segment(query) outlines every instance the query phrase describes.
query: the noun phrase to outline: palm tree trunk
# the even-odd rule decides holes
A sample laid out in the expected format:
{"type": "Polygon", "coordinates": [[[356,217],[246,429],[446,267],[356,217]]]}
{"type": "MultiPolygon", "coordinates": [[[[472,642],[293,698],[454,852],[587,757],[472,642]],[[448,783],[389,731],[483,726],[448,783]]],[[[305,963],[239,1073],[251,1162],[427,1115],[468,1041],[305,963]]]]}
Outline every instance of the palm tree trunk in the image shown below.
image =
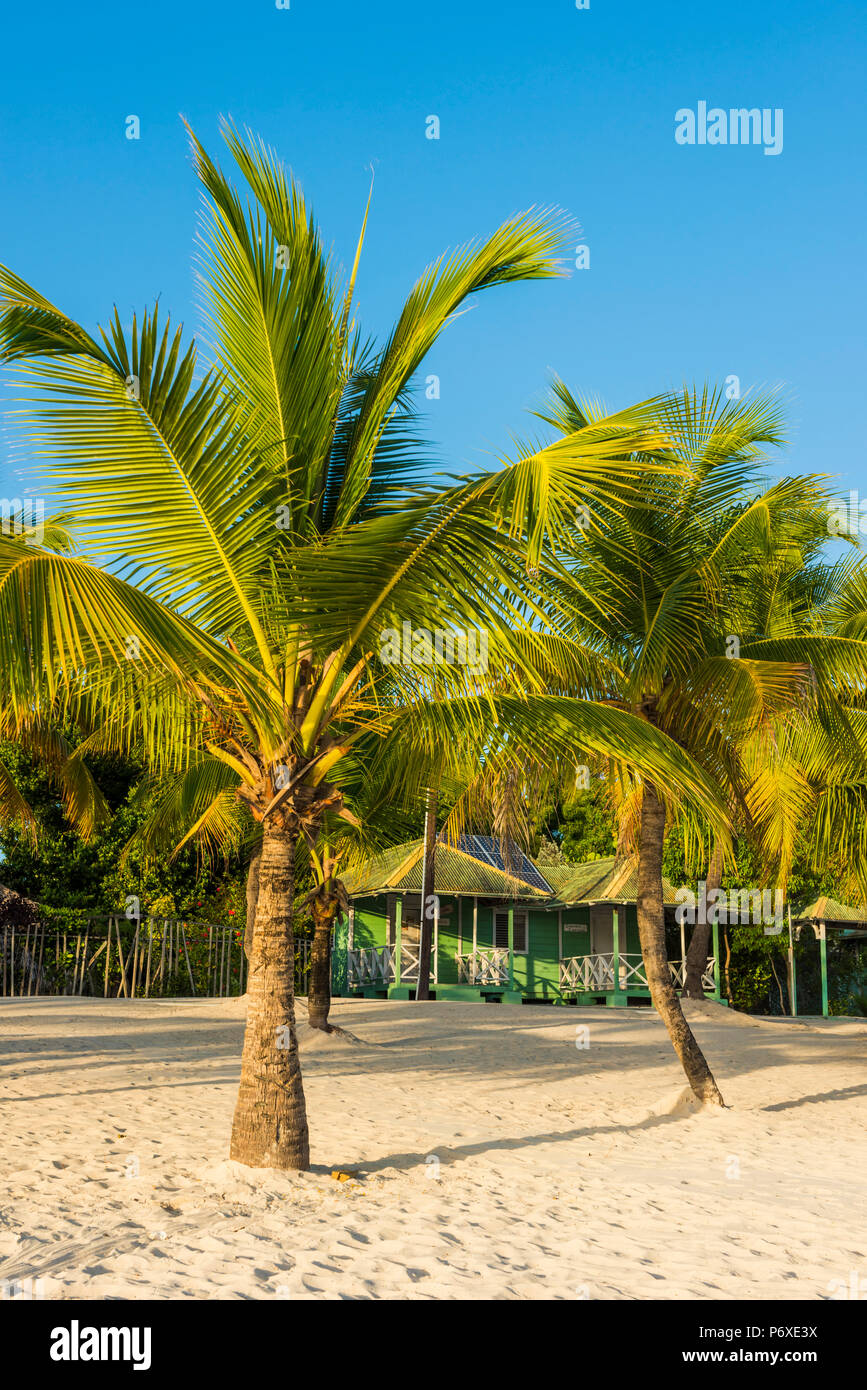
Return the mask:
{"type": "Polygon", "coordinates": [[[309,1138],[294,1015],[294,947],[293,918],[295,834],[266,825],[259,869],[259,884],[248,986],[248,1009],[239,1089],[233,1121],[230,1158],[249,1166],[302,1170],[309,1169],[309,1138]]]}
{"type": "Polygon", "coordinates": [[[771,954],[770,959],[771,966],[775,980],[777,984],[778,990],[780,996],[781,1010],[782,1015],[785,1016],[787,1012],[784,999],[783,990],[777,971],[773,954],[771,954]]]}
{"type": "Polygon", "coordinates": [[[244,943],[244,952],[249,965],[251,959],[259,880],[259,869],[261,858],[261,850],[257,850],[250,861],[246,884],[246,917],[244,943]]]}
{"type": "Polygon", "coordinates": [[[428,916],[428,904],[435,893],[435,873],[436,829],[438,802],[438,793],[434,787],[428,790],[424,836],[424,859],[422,881],[419,944],[419,971],[416,992],[416,1000],[428,1000],[430,996],[429,987],[433,922],[428,916]]]}
{"type": "MultiPolygon", "coordinates": [[[[710,922],[696,923],[686,955],[686,969],[683,996],[696,999],[704,999],[704,990],[702,979],[709,951],[712,927],[710,922]]],[[[721,885],[723,859],[720,847],[715,840],[706,880],[706,892],[708,896],[721,885]]]]}
{"type": "Polygon", "coordinates": [[[731,947],[727,925],[724,928],[724,938],[726,953],[724,968],[726,987],[726,995],[729,1005],[731,1005],[732,999],[732,990],[730,973],[731,947]]]}
{"type": "Polygon", "coordinates": [[[723,1106],[724,1102],[710,1069],[685,1018],[671,979],[666,949],[662,877],[662,860],[665,826],[665,807],[652,783],[645,781],[641,809],[639,855],[638,924],[644,964],[653,1005],[662,1018],[694,1094],[701,1101],[723,1106]]]}
{"type": "Polygon", "coordinates": [[[313,908],[314,931],[311,949],[308,983],[308,1021],[311,1026],[330,1033],[334,1031],[328,1020],[331,1002],[331,953],[333,926],[337,905],[335,900],[332,910],[323,910],[314,903],[313,908]]]}

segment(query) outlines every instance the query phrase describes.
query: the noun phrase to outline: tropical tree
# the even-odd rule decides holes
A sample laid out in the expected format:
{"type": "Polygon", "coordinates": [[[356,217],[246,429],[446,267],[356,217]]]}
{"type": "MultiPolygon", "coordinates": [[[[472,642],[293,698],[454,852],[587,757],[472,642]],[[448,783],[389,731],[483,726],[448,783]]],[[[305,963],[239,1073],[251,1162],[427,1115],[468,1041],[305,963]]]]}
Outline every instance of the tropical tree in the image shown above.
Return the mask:
{"type": "MultiPolygon", "coordinates": [[[[784,538],[790,552],[797,538],[827,519],[826,494],[819,480],[799,477],[762,487],[763,447],[782,443],[781,412],[773,395],[729,401],[708,388],[674,394],[658,403],[658,427],[669,437],[675,472],[650,478],[640,498],[614,509],[586,502],[563,562],[568,575],[555,598],[563,613],[571,609],[574,641],[595,649],[607,663],[606,687],[592,692],[619,709],[630,710],[689,752],[728,803],[751,805],[754,817],[768,811],[766,764],[782,729],[802,739],[805,727],[822,728],[826,753],[847,741],[852,723],[840,715],[840,692],[853,680],[863,689],[867,651],[863,641],[806,628],[790,605],[787,619],[762,618],[754,584],[763,559],[784,538]]],[[[678,812],[677,801],[664,795],[653,777],[633,769],[631,776],[610,778],[607,785],[618,804],[622,843],[634,843],[639,859],[638,923],[651,999],[663,1018],[696,1096],[722,1105],[720,1090],[686,1021],[670,977],[665,948],[662,860],[666,826],[678,812]]],[[[599,411],[578,402],[559,381],[543,418],[568,435],[593,423],[599,411]]],[[[685,813],[697,840],[704,829],[689,807],[685,813]]],[[[718,853],[725,855],[730,839],[726,830],[717,840],[718,853]]],[[[787,794],[787,827],[798,802],[787,794]]]]}
{"type": "MultiPolygon", "coordinates": [[[[67,821],[84,839],[89,839],[109,815],[108,806],[79,750],[66,732],[57,726],[48,714],[35,712],[25,719],[12,718],[6,711],[0,714],[0,741],[12,732],[16,745],[36,759],[58,791],[67,821]]],[[[17,822],[25,834],[35,840],[39,824],[9,765],[0,756],[0,823],[17,822]]]]}
{"type": "Polygon", "coordinates": [[[42,694],[101,721],[88,746],[105,750],[142,748],[155,771],[184,779],[181,794],[212,828],[239,799],[263,830],[242,1070],[230,1154],[250,1166],[307,1167],[309,1143],[294,1018],[293,900],[298,839],[316,841],[326,816],[351,817],[335,774],[360,740],[388,733],[391,746],[420,749],[417,766],[472,739],[482,748],[492,723],[509,728],[512,747],[555,759],[577,744],[641,764],[667,792],[721,806],[709,780],[663,734],[632,712],[547,694],[531,712],[526,690],[541,689],[554,652],[577,681],[581,659],[545,640],[532,577],[582,501],[612,508],[647,473],[672,467],[648,407],[592,423],[542,449],[524,449],[497,472],[441,486],[408,489],[408,466],[416,457],[406,386],[443,327],[472,293],[501,283],[556,275],[561,229],[549,216],[525,214],[429,269],[414,288],[381,350],[363,344],[350,316],[357,259],[347,285],[329,262],[300,192],[269,151],[227,129],[225,138],[248,188],[245,204],[193,138],[194,163],[210,202],[203,234],[202,283],[216,360],[201,373],[196,347],[151,311],[125,329],[118,314],[95,337],[10,271],[0,272],[0,361],[17,364],[28,442],[49,454],[54,485],[92,559],[49,551],[22,538],[0,540],[0,691],[17,721],[31,718],[42,694]],[[454,693],[446,701],[418,698],[418,672],[400,662],[386,666],[389,691],[404,686],[403,699],[380,700],[380,638],[404,622],[427,630],[483,627],[490,640],[489,670],[440,669],[454,693]]]}
{"type": "MultiPolygon", "coordinates": [[[[21,717],[7,705],[0,705],[0,743],[11,735],[13,743],[37,761],[59,793],[66,818],[84,839],[89,839],[109,815],[108,805],[76,743],[75,731],[63,725],[62,711],[52,709],[50,700],[43,700],[44,707],[21,717]]],[[[35,842],[39,821],[20,789],[13,770],[0,755],[0,824],[17,823],[31,840],[35,842]]],[[[39,541],[45,548],[61,553],[68,552],[73,545],[64,518],[60,515],[39,527],[39,541]]],[[[23,517],[17,516],[11,532],[27,536],[28,528],[23,517]]]]}
{"type": "MultiPolygon", "coordinates": [[[[777,510],[774,526],[755,535],[741,550],[736,627],[746,641],[789,643],[793,640],[833,639],[838,680],[823,683],[818,699],[798,719],[775,720],[771,739],[761,734],[744,742],[730,775],[731,815],[746,843],[753,845],[762,883],[773,881],[785,894],[792,876],[795,858],[821,872],[836,864],[837,890],[864,897],[867,890],[867,839],[864,832],[864,810],[867,805],[867,728],[864,717],[864,689],[859,670],[860,655],[846,663],[847,645],[867,632],[867,581],[864,560],[855,547],[836,563],[827,559],[828,515],[833,509],[832,497],[820,489],[813,505],[777,510]]],[[[708,949],[710,923],[697,923],[689,945],[684,993],[701,998],[701,973],[708,949]]],[[[721,847],[713,843],[707,877],[707,893],[721,884],[724,857],[721,847]]]]}

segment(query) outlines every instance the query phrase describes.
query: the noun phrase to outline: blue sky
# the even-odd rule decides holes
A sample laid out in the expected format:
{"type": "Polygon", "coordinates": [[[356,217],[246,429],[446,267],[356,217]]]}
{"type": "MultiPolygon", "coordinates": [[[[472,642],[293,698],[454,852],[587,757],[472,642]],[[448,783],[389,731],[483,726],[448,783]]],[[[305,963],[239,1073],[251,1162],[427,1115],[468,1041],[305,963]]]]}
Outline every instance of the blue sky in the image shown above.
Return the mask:
{"type": "MultiPolygon", "coordinates": [[[[88,326],[107,318],[116,301],[124,318],[158,296],[175,319],[196,326],[192,253],[199,197],[178,115],[182,111],[214,152],[220,112],[249,125],[280,151],[300,180],[339,259],[351,261],[373,160],[377,184],[357,300],[366,329],[384,334],[415,278],[444,249],[486,232],[529,204],[560,205],[581,222],[591,266],[568,279],[492,290],[440,340],[426,368],[441,378],[441,398],[426,404],[431,437],[448,469],[483,468],[532,424],[527,416],[554,369],[575,389],[622,406],[680,382],[737,375],[742,385],[783,383],[791,401],[787,471],[828,471],[867,493],[860,411],[864,374],[864,13],[860,4],[739,0],[708,7],[665,0],[594,0],[582,11],[570,0],[536,0],[532,3],[293,0],[288,11],[267,0],[149,1],[148,5],[16,6],[4,16],[5,62],[0,104],[0,258],[88,326]],[[675,112],[704,100],[711,106],[784,109],[784,147],[776,158],[753,146],[680,146],[674,140],[675,112]],[[139,141],[125,139],[125,118],[134,113],[142,122],[139,141]],[[440,140],[425,139],[426,116],[440,117],[440,140]]],[[[15,493],[34,475],[17,476],[6,442],[0,455],[0,492],[15,493]]]]}

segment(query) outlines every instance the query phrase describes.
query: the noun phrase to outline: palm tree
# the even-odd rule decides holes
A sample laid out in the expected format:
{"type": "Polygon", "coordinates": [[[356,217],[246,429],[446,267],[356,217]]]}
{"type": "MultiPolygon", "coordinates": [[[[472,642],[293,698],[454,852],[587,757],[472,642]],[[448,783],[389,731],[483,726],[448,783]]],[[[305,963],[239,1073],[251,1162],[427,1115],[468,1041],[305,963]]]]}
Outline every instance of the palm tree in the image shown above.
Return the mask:
{"type": "MultiPolygon", "coordinates": [[[[807,848],[815,868],[836,864],[845,893],[863,896],[867,890],[867,839],[863,825],[867,802],[867,722],[864,717],[864,688],[860,673],[860,643],[867,629],[867,568],[854,543],[849,555],[834,563],[825,556],[832,496],[818,489],[815,504],[777,512],[774,526],[753,537],[749,551],[741,547],[738,629],[752,642],[790,644],[793,639],[822,646],[832,637],[841,680],[822,683],[820,697],[805,717],[775,721],[770,739],[764,731],[746,741],[730,771],[732,821],[756,848],[763,867],[763,883],[773,881],[785,893],[797,846],[807,848]],[[846,651],[851,649],[850,670],[846,671],[846,651]]],[[[710,924],[697,923],[688,949],[684,995],[702,998],[701,975],[708,949],[710,924]]],[[[714,843],[707,878],[707,893],[721,883],[723,860],[721,847],[714,843]]],[[[801,646],[802,659],[809,660],[809,649],[801,646]]]]}
{"type": "MultiPolygon", "coordinates": [[[[66,818],[84,839],[89,839],[110,814],[108,806],[85,761],[80,737],[76,740],[75,731],[63,728],[62,710],[51,708],[50,698],[42,710],[20,716],[9,706],[0,706],[0,740],[7,739],[16,743],[39,763],[59,792],[66,818]]],[[[17,822],[33,842],[37,839],[37,824],[31,808],[19,788],[12,770],[0,756],[0,822],[17,822]]],[[[68,554],[72,547],[72,540],[66,525],[67,517],[55,516],[41,527],[40,542],[46,549],[68,554]]],[[[26,529],[19,526],[19,531],[27,535],[26,529]]]]}
{"type": "Polygon", "coordinates": [[[102,564],[5,537],[0,543],[0,691],[18,720],[30,718],[41,691],[103,720],[89,746],[144,749],[154,769],[181,778],[180,795],[211,826],[239,799],[262,829],[247,1025],[230,1155],[251,1166],[307,1167],[309,1145],[294,1018],[293,905],[298,838],[316,841],[326,816],[351,817],[336,779],[340,763],[360,740],[388,733],[392,745],[419,750],[418,769],[445,738],[483,746],[491,720],[509,726],[513,746],[557,758],[568,744],[633,759],[672,795],[716,797],[710,784],[667,738],[630,712],[549,696],[530,713],[524,685],[506,685],[502,673],[520,671],[539,689],[535,667],[551,653],[531,618],[541,616],[528,575],[584,499],[612,508],[646,472],[670,470],[648,408],[598,422],[543,449],[526,449],[499,471],[438,488],[406,487],[416,452],[406,386],[441,329],[472,293],[499,284],[554,275],[561,232],[549,216],[525,214],[428,270],[412,291],[383,349],[366,347],[350,318],[356,263],[346,287],[325,256],[301,195],[272,154],[228,129],[225,138],[253,198],[246,205],[193,138],[195,168],[209,198],[201,274],[216,361],[200,374],[196,346],[151,312],[125,330],[118,315],[94,337],[10,271],[0,272],[0,361],[19,363],[31,444],[48,451],[56,484],[76,531],[102,564]],[[455,698],[433,702],[419,697],[419,672],[392,664],[384,677],[403,697],[381,701],[380,635],[405,621],[427,629],[484,626],[490,637],[491,669],[469,679],[457,668],[439,668],[455,698]]]}
{"type": "MultiPolygon", "coordinates": [[[[765,757],[776,732],[834,707],[843,684],[855,675],[863,688],[867,650],[862,642],[807,632],[793,620],[775,626],[759,621],[753,588],[760,550],[771,545],[778,526],[792,544],[792,517],[814,526],[819,515],[826,519],[825,494],[816,479],[787,480],[759,489],[762,446],[782,442],[781,416],[773,396],[729,402],[707,388],[699,393],[688,390],[658,402],[658,419],[680,471],[650,479],[639,502],[616,508],[586,506],[564,562],[568,575],[552,600],[571,615],[575,642],[595,648],[607,664],[607,688],[596,688],[596,697],[633,712],[689,752],[728,802],[744,797],[742,764],[765,757]]],[[[651,999],[663,1019],[697,1098],[722,1105],[721,1093],[685,1019],[670,977],[666,955],[662,885],[662,858],[666,826],[678,808],[649,775],[620,782],[620,817],[630,818],[639,858],[638,922],[651,999]]],[[[598,411],[578,403],[562,383],[556,383],[552,405],[542,417],[568,435],[598,419],[598,411]]],[[[716,842],[724,854],[730,841],[726,832],[716,842]]]]}
{"type": "MultiPolygon", "coordinates": [[[[96,829],[109,817],[109,808],[82,755],[82,751],[68,734],[57,726],[48,715],[36,713],[25,719],[11,718],[7,713],[0,713],[0,738],[9,737],[35,759],[57,789],[69,824],[85,839],[90,839],[96,829]]],[[[35,842],[38,828],[31,808],[17,784],[14,773],[0,757],[0,822],[17,821],[25,833],[35,842]]]]}

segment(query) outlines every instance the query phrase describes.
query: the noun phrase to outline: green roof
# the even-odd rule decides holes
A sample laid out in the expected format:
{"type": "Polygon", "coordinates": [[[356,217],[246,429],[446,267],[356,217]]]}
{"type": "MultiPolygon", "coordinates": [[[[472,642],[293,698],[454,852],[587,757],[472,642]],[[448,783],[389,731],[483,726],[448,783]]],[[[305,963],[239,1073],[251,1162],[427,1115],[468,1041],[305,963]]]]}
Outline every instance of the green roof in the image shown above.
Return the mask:
{"type": "MultiPolygon", "coordinates": [[[[440,894],[534,901],[553,907],[593,903],[636,903],[638,892],[638,862],[635,856],[618,860],[614,855],[578,864],[549,864],[530,861],[553,891],[549,893],[457,847],[438,843],[436,853],[435,888],[440,894]]],[[[388,892],[421,893],[423,840],[418,839],[393,847],[370,859],[365,865],[343,876],[349,898],[369,897],[388,892]]],[[[793,918],[798,921],[825,921],[861,934],[861,929],[867,928],[867,908],[845,904],[826,896],[794,911],[793,918]]],[[[663,903],[674,904],[677,900],[672,882],[663,878],[663,903]]]]}
{"type": "Polygon", "coordinates": [[[578,864],[545,865],[542,870],[561,902],[586,901],[596,897],[596,889],[605,885],[610,878],[614,862],[613,856],[578,864]]]}
{"type": "MultiPolygon", "coordinates": [[[[435,885],[437,893],[470,896],[505,897],[538,901],[551,901],[551,895],[520,880],[493,866],[482,862],[459,849],[439,843],[436,850],[436,868],[435,885]]],[[[422,874],[423,841],[419,839],[393,848],[375,857],[360,869],[344,876],[344,885],[350,898],[369,896],[385,892],[421,892],[422,874]]],[[[539,871],[547,878],[544,870],[539,871]]]]}
{"type": "MultiPolygon", "coordinates": [[[[579,864],[552,865],[531,861],[553,891],[549,894],[455,847],[438,843],[436,853],[435,887],[439,894],[510,898],[545,902],[553,906],[597,902],[635,903],[638,891],[638,866],[635,858],[617,860],[612,856],[579,864]]],[[[344,876],[346,891],[351,898],[370,896],[386,892],[420,892],[422,887],[422,863],[423,841],[419,839],[392,848],[370,860],[361,868],[344,876]]],[[[664,901],[672,904],[676,901],[674,887],[663,879],[664,901]]]]}
{"type": "Polygon", "coordinates": [[[802,921],[811,920],[846,923],[867,926],[867,907],[845,904],[825,895],[792,913],[796,920],[802,921]]]}
{"type": "MultiPolygon", "coordinates": [[[[584,902],[636,902],[638,894],[638,860],[634,857],[618,860],[613,855],[601,859],[580,864],[555,866],[541,865],[540,869],[554,888],[558,898],[565,906],[584,902]]],[[[663,901],[668,904],[676,903],[675,889],[667,879],[663,879],[663,901]]]]}

